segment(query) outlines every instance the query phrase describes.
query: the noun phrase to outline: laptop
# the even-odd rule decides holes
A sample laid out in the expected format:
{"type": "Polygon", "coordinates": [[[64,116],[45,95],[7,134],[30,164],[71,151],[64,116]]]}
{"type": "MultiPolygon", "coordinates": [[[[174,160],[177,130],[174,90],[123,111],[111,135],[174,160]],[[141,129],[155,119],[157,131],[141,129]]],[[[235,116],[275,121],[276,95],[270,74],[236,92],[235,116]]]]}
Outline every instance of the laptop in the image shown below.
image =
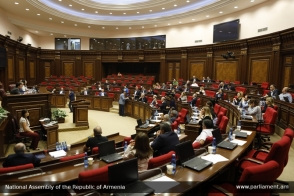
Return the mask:
{"type": "Polygon", "coordinates": [[[196,121],[191,120],[190,115],[188,113],[186,116],[188,124],[198,124],[198,122],[196,121]]]}
{"type": "Polygon", "coordinates": [[[234,131],[233,134],[235,134],[235,137],[243,138],[247,138],[247,133],[246,132],[234,131]]]}
{"type": "Polygon", "coordinates": [[[238,145],[237,143],[233,143],[228,141],[224,141],[220,142],[218,145],[217,143],[217,147],[223,148],[226,149],[231,150],[235,149],[238,145]]]}
{"type": "Polygon", "coordinates": [[[205,160],[195,156],[194,150],[192,146],[192,142],[189,140],[190,141],[183,142],[179,144],[176,145],[177,153],[178,151],[178,156],[182,166],[199,172],[208,167],[212,165],[212,162],[205,160]]]}
{"type": "Polygon", "coordinates": [[[219,129],[218,127],[216,130],[215,128],[212,132],[213,137],[216,138],[216,144],[218,144],[223,141],[223,138],[219,129]]]}
{"type": "Polygon", "coordinates": [[[139,128],[147,128],[148,126],[148,124],[143,124],[141,119],[137,119],[137,124],[139,128]]]}
{"type": "Polygon", "coordinates": [[[117,153],[116,154],[115,146],[115,142],[116,141],[113,140],[104,142],[98,144],[99,154],[100,159],[108,163],[114,162],[122,159],[122,156],[117,153]]]}
{"type": "Polygon", "coordinates": [[[112,190],[115,196],[128,196],[132,195],[133,196],[148,195],[153,194],[155,190],[146,185],[146,184],[138,179],[138,165],[137,158],[133,159],[127,160],[118,164],[112,165],[108,167],[108,171],[109,183],[111,185],[117,185],[119,186],[124,185],[126,189],[121,189],[112,190]]]}

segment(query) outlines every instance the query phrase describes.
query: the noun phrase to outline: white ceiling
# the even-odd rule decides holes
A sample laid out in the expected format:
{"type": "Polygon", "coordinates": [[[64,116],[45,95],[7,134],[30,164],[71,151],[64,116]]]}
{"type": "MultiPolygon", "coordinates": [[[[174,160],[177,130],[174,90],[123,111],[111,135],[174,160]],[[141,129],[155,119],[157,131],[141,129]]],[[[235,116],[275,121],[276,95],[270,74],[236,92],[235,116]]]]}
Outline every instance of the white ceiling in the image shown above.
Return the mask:
{"type": "Polygon", "coordinates": [[[246,9],[269,0],[1,0],[0,7],[5,10],[8,18],[10,22],[32,33],[42,36],[48,36],[52,35],[57,36],[66,36],[77,35],[91,37],[97,37],[100,33],[105,35],[105,31],[112,31],[116,30],[123,31],[137,29],[149,29],[179,25],[201,21],[217,17],[246,9]],[[80,32],[84,30],[84,34],[80,32]]]}

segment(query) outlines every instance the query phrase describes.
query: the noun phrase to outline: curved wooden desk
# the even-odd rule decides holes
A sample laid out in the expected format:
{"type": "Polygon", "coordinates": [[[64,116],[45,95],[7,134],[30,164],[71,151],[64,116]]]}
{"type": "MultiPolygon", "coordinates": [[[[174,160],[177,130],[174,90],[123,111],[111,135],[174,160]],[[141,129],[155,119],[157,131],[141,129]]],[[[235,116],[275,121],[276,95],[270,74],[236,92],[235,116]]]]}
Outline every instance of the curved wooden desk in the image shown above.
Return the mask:
{"type": "Polygon", "coordinates": [[[109,110],[112,106],[113,108],[112,101],[113,101],[112,98],[102,96],[86,95],[76,95],[76,100],[84,100],[90,102],[89,109],[96,110],[106,111],[109,112],[109,110]]]}

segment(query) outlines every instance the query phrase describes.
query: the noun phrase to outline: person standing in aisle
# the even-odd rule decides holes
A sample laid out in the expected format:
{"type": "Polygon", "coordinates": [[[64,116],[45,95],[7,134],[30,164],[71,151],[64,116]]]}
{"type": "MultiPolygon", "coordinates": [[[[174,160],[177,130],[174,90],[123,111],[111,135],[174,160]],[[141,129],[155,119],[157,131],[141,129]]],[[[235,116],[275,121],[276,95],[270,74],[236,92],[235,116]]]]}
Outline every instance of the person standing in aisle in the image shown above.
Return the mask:
{"type": "Polygon", "coordinates": [[[72,89],[70,89],[69,92],[69,105],[70,113],[74,112],[73,111],[72,105],[72,101],[75,101],[75,95],[72,89]]]}
{"type": "Polygon", "coordinates": [[[125,104],[125,100],[129,99],[130,98],[126,97],[126,93],[127,94],[125,90],[124,92],[120,94],[119,103],[119,115],[121,116],[125,116],[124,110],[125,104]]]}

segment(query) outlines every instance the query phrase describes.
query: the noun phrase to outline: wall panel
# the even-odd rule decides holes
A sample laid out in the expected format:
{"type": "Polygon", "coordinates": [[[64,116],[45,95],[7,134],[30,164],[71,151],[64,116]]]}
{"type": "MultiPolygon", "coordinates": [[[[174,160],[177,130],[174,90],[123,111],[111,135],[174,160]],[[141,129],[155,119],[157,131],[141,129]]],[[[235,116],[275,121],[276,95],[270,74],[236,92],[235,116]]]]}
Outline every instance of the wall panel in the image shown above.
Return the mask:
{"type": "Polygon", "coordinates": [[[190,66],[189,78],[193,78],[191,77],[196,76],[196,78],[200,79],[201,80],[204,75],[204,69],[205,63],[203,62],[192,62],[191,61],[190,66]]]}
{"type": "Polygon", "coordinates": [[[216,80],[223,80],[236,81],[237,77],[237,73],[238,63],[237,61],[218,61],[220,62],[216,62],[216,80]]]}
{"type": "Polygon", "coordinates": [[[268,77],[269,63],[269,59],[262,59],[258,60],[252,60],[251,63],[251,73],[250,82],[254,82],[259,83],[263,82],[268,81],[268,77]]]}
{"type": "Polygon", "coordinates": [[[29,78],[31,79],[35,79],[35,62],[34,61],[30,61],[29,64],[29,70],[30,68],[29,72],[30,74],[29,78]]]}
{"type": "Polygon", "coordinates": [[[15,74],[14,69],[14,58],[12,57],[8,57],[8,63],[7,61],[8,65],[8,70],[7,68],[8,72],[8,79],[9,81],[13,81],[15,80],[15,76],[14,72],[15,74]]]}
{"type": "Polygon", "coordinates": [[[19,78],[20,79],[24,79],[25,77],[25,70],[24,59],[19,59],[18,64],[19,78]]]}
{"type": "Polygon", "coordinates": [[[84,66],[82,67],[84,67],[83,71],[83,75],[85,76],[89,76],[93,77],[94,75],[94,62],[84,62],[84,66]]]}
{"type": "Polygon", "coordinates": [[[45,77],[46,78],[51,76],[51,66],[50,62],[46,62],[44,63],[45,65],[45,70],[44,68],[45,75],[44,73],[45,77]]]}
{"type": "Polygon", "coordinates": [[[63,62],[63,75],[66,76],[72,76],[76,75],[74,73],[74,62],[63,62]]]}
{"type": "Polygon", "coordinates": [[[289,67],[285,67],[284,80],[284,86],[288,86],[290,83],[291,68],[292,67],[287,66],[289,67]]]}

